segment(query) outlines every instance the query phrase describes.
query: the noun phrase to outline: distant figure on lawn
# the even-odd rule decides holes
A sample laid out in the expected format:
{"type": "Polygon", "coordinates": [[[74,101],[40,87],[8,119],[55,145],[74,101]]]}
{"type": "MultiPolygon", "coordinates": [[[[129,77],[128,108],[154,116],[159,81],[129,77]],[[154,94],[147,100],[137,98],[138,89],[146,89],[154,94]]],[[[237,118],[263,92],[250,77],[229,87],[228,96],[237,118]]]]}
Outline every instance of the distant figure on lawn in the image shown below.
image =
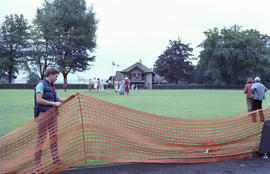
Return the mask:
{"type": "Polygon", "coordinates": [[[251,112],[252,111],[253,97],[252,93],[251,88],[253,84],[253,80],[251,77],[247,79],[247,84],[245,85],[244,92],[246,95],[246,99],[248,112],[251,112]]]}
{"type": "Polygon", "coordinates": [[[128,77],[126,77],[125,80],[125,92],[128,96],[129,95],[130,83],[128,77]]]}
{"type": "Polygon", "coordinates": [[[94,89],[96,93],[98,90],[98,82],[96,78],[95,77],[93,81],[94,85],[94,89]]]}
{"type": "Polygon", "coordinates": [[[108,79],[107,82],[107,93],[109,93],[111,89],[112,85],[112,83],[111,79],[108,79]]]}
{"type": "MultiPolygon", "coordinates": [[[[35,88],[35,119],[38,125],[38,133],[36,143],[36,147],[34,157],[35,164],[36,168],[40,168],[42,153],[42,148],[47,136],[47,131],[49,131],[50,141],[50,147],[53,163],[62,165],[62,163],[59,156],[57,138],[58,140],[57,114],[53,114],[49,115],[45,118],[41,119],[40,115],[53,107],[58,107],[67,99],[63,98],[60,98],[57,94],[55,90],[54,84],[58,77],[59,71],[55,68],[50,68],[46,70],[45,77],[35,88]]],[[[71,95],[74,96],[74,94],[71,95]]]]}
{"type": "Polygon", "coordinates": [[[91,92],[92,86],[92,81],[93,80],[89,79],[88,84],[88,88],[89,92],[91,92]]]}
{"type": "Polygon", "coordinates": [[[121,79],[120,80],[120,85],[119,89],[120,95],[124,95],[125,89],[125,82],[123,78],[121,79]]]}
{"type": "Polygon", "coordinates": [[[114,80],[114,86],[115,92],[118,92],[119,90],[119,81],[118,80],[114,80]]]}
{"type": "Polygon", "coordinates": [[[262,109],[262,102],[265,98],[265,94],[267,90],[267,89],[264,85],[260,83],[260,79],[261,78],[257,77],[253,80],[256,82],[252,85],[251,89],[253,97],[253,101],[252,110],[254,111],[260,109],[262,109]]]}
{"type": "Polygon", "coordinates": [[[104,92],[104,81],[102,80],[100,80],[100,91],[103,92],[104,92]]]}
{"type": "Polygon", "coordinates": [[[97,78],[97,92],[100,92],[101,84],[101,82],[99,78],[97,78]]]}

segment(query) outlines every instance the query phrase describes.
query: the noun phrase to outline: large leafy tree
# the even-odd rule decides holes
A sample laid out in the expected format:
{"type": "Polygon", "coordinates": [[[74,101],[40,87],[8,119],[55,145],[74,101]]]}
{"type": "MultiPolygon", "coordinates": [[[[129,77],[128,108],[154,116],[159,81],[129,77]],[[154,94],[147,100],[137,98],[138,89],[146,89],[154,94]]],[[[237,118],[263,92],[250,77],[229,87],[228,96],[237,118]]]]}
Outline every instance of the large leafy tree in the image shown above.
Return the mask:
{"type": "Polygon", "coordinates": [[[18,14],[13,15],[5,16],[5,19],[1,26],[0,35],[0,51],[0,65],[1,71],[8,74],[8,79],[10,84],[12,81],[12,79],[16,78],[16,73],[18,73],[20,67],[22,67],[25,62],[27,55],[27,48],[29,47],[29,43],[28,40],[30,35],[29,30],[30,28],[28,24],[26,19],[24,19],[23,15],[16,15],[18,14]]]}
{"type": "Polygon", "coordinates": [[[158,73],[159,75],[164,76],[171,83],[177,83],[180,81],[190,82],[193,78],[194,67],[192,65],[190,56],[192,56],[191,52],[192,53],[193,49],[187,44],[182,43],[180,39],[174,41],[170,40],[169,45],[163,53],[159,56],[154,65],[154,71],[158,73]]]}
{"type": "Polygon", "coordinates": [[[41,28],[47,42],[49,47],[54,50],[54,59],[59,69],[62,73],[65,81],[67,81],[67,76],[70,72],[83,71],[89,69],[91,64],[95,57],[89,54],[94,53],[94,49],[96,46],[96,37],[97,21],[95,18],[95,14],[92,7],[87,9],[86,4],[84,0],[55,0],[50,2],[46,0],[43,5],[37,12],[36,21],[39,21],[39,28],[41,28]]]}
{"type": "Polygon", "coordinates": [[[31,31],[31,45],[30,52],[27,63],[27,69],[26,69],[29,73],[30,74],[37,74],[41,80],[45,77],[45,72],[48,67],[57,65],[56,64],[56,53],[54,49],[52,47],[50,43],[52,40],[50,37],[50,26],[46,26],[42,25],[43,21],[47,19],[42,15],[40,10],[37,10],[37,14],[35,20],[34,18],[33,24],[34,24],[31,31]]]}
{"type": "Polygon", "coordinates": [[[244,84],[247,77],[252,77],[256,76],[267,77],[270,71],[269,69],[270,65],[269,48],[269,36],[260,34],[260,32],[255,30],[242,30],[240,26],[235,25],[229,28],[224,27],[224,28],[220,30],[217,28],[204,32],[206,38],[199,46],[203,49],[199,54],[200,59],[198,63],[198,71],[201,76],[201,82],[208,83],[214,83],[221,82],[227,84],[244,84]]]}
{"type": "MultiPolygon", "coordinates": [[[[6,63],[5,63],[7,59],[6,57],[5,57],[7,53],[7,49],[2,45],[2,38],[0,35],[0,76],[5,74],[7,72],[6,63]]],[[[1,28],[0,30],[1,32],[1,28]]]]}

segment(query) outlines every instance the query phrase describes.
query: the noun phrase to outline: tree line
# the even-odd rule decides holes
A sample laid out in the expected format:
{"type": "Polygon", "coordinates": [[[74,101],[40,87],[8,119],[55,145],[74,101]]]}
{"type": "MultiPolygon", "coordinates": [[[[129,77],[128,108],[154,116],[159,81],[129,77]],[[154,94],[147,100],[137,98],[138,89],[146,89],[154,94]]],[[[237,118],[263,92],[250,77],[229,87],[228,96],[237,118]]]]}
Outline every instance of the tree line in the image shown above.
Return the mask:
{"type": "Polygon", "coordinates": [[[185,44],[179,39],[174,41],[170,40],[166,49],[157,59],[154,65],[154,71],[163,76],[171,83],[177,83],[181,82],[220,85],[235,85],[244,84],[248,77],[253,77],[260,76],[265,84],[270,85],[270,36],[261,33],[255,29],[243,30],[241,26],[235,25],[229,28],[225,27],[221,29],[216,28],[210,29],[204,32],[205,38],[198,46],[201,50],[198,56],[198,62],[196,66],[192,65],[192,58],[194,58],[190,44],[185,44]]]}
{"type": "MultiPolygon", "coordinates": [[[[44,74],[47,67],[52,66],[57,67],[63,76],[66,83],[68,73],[81,72],[90,69],[92,63],[95,59],[93,53],[96,46],[96,33],[98,21],[93,10],[93,6],[87,8],[85,0],[57,0],[49,1],[45,0],[40,8],[37,9],[35,17],[30,25],[23,15],[17,15],[17,14],[6,16],[0,28],[0,77],[7,74],[9,84],[21,70],[28,72],[30,81],[37,81],[44,78],[44,74]]],[[[154,71],[163,76],[171,83],[177,84],[182,82],[189,83],[232,85],[244,84],[248,77],[260,76],[266,83],[270,85],[270,37],[254,29],[248,29],[244,30],[241,26],[235,25],[230,27],[225,27],[221,29],[216,28],[210,29],[204,32],[205,38],[198,46],[201,50],[197,58],[193,56],[193,48],[188,44],[183,43],[181,39],[173,40],[169,40],[169,44],[162,53],[156,60],[154,64],[154,71]],[[192,64],[192,59],[197,59],[199,60],[196,66],[192,64]]]]}
{"type": "Polygon", "coordinates": [[[46,68],[50,66],[56,66],[63,75],[65,81],[67,81],[67,77],[69,73],[80,72],[90,69],[91,63],[96,57],[92,55],[96,46],[96,33],[98,20],[96,18],[92,6],[87,8],[85,0],[59,0],[49,1],[45,0],[41,7],[37,9],[35,17],[31,24],[21,15],[13,14],[5,17],[5,19],[0,28],[0,75],[7,74],[9,83],[16,77],[20,70],[24,70],[29,73],[29,79],[43,79],[46,68]]]}

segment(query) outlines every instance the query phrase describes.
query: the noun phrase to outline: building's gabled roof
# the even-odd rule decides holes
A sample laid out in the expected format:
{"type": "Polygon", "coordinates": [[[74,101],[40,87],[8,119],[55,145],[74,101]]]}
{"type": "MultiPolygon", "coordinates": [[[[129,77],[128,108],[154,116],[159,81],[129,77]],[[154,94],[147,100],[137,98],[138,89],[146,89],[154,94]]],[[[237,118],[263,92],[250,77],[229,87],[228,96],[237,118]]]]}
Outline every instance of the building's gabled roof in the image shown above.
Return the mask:
{"type": "Polygon", "coordinates": [[[153,73],[151,69],[148,68],[139,62],[136,63],[125,69],[120,72],[123,73],[127,73],[131,71],[136,68],[140,69],[141,70],[146,73],[153,73]]]}
{"type": "Polygon", "coordinates": [[[123,75],[120,71],[116,71],[116,75],[114,76],[114,80],[119,80],[123,78],[124,78],[124,73],[123,75]]]}

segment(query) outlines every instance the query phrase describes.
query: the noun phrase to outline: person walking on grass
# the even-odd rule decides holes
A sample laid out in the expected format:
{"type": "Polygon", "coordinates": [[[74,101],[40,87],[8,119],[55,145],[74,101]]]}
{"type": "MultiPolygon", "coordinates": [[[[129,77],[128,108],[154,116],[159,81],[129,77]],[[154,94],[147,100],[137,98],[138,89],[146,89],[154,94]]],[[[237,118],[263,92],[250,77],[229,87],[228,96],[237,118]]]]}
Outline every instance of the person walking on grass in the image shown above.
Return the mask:
{"type": "Polygon", "coordinates": [[[111,79],[108,79],[107,82],[107,93],[109,93],[111,89],[112,85],[112,83],[111,79]]]}
{"type": "MultiPolygon", "coordinates": [[[[67,99],[63,98],[60,98],[57,94],[55,90],[54,84],[58,77],[59,71],[55,68],[50,68],[46,70],[45,77],[46,78],[39,82],[35,88],[35,113],[34,115],[38,125],[38,132],[34,157],[34,160],[36,168],[39,168],[41,164],[42,148],[47,136],[47,132],[49,131],[50,141],[50,148],[52,159],[54,164],[62,165],[63,164],[60,158],[58,148],[58,143],[57,141],[58,137],[57,116],[57,112],[49,115],[44,118],[39,116],[53,107],[58,107],[67,99]]],[[[73,93],[72,96],[76,96],[73,93]]]]}
{"type": "Polygon", "coordinates": [[[125,77],[125,92],[128,96],[129,95],[130,85],[130,83],[128,77],[125,77]]]}
{"type": "Polygon", "coordinates": [[[100,92],[101,86],[101,82],[99,78],[97,78],[97,92],[100,92]]]}
{"type": "Polygon", "coordinates": [[[260,79],[261,78],[257,77],[253,80],[256,82],[252,85],[251,90],[253,97],[253,101],[252,110],[254,111],[260,109],[262,109],[262,102],[265,98],[265,94],[267,90],[267,89],[264,85],[260,83],[260,79]]]}
{"type": "Polygon", "coordinates": [[[104,81],[102,80],[100,80],[100,91],[103,92],[104,92],[104,81]]]}
{"type": "Polygon", "coordinates": [[[116,94],[119,90],[119,81],[118,80],[114,80],[114,86],[115,92],[116,94]]]}
{"type": "Polygon", "coordinates": [[[119,89],[120,95],[124,95],[125,89],[125,83],[124,78],[121,78],[120,81],[120,85],[119,89]]]}
{"type": "Polygon", "coordinates": [[[88,84],[88,88],[89,92],[91,92],[92,86],[92,81],[93,80],[89,79],[88,84]]]}
{"type": "Polygon", "coordinates": [[[248,110],[246,111],[250,112],[252,111],[253,97],[251,90],[252,84],[253,86],[253,80],[251,77],[247,79],[247,84],[245,85],[244,92],[246,95],[247,108],[248,110]]]}
{"type": "Polygon", "coordinates": [[[93,82],[94,84],[94,91],[97,92],[98,92],[98,82],[96,78],[95,77],[93,82]]]}

